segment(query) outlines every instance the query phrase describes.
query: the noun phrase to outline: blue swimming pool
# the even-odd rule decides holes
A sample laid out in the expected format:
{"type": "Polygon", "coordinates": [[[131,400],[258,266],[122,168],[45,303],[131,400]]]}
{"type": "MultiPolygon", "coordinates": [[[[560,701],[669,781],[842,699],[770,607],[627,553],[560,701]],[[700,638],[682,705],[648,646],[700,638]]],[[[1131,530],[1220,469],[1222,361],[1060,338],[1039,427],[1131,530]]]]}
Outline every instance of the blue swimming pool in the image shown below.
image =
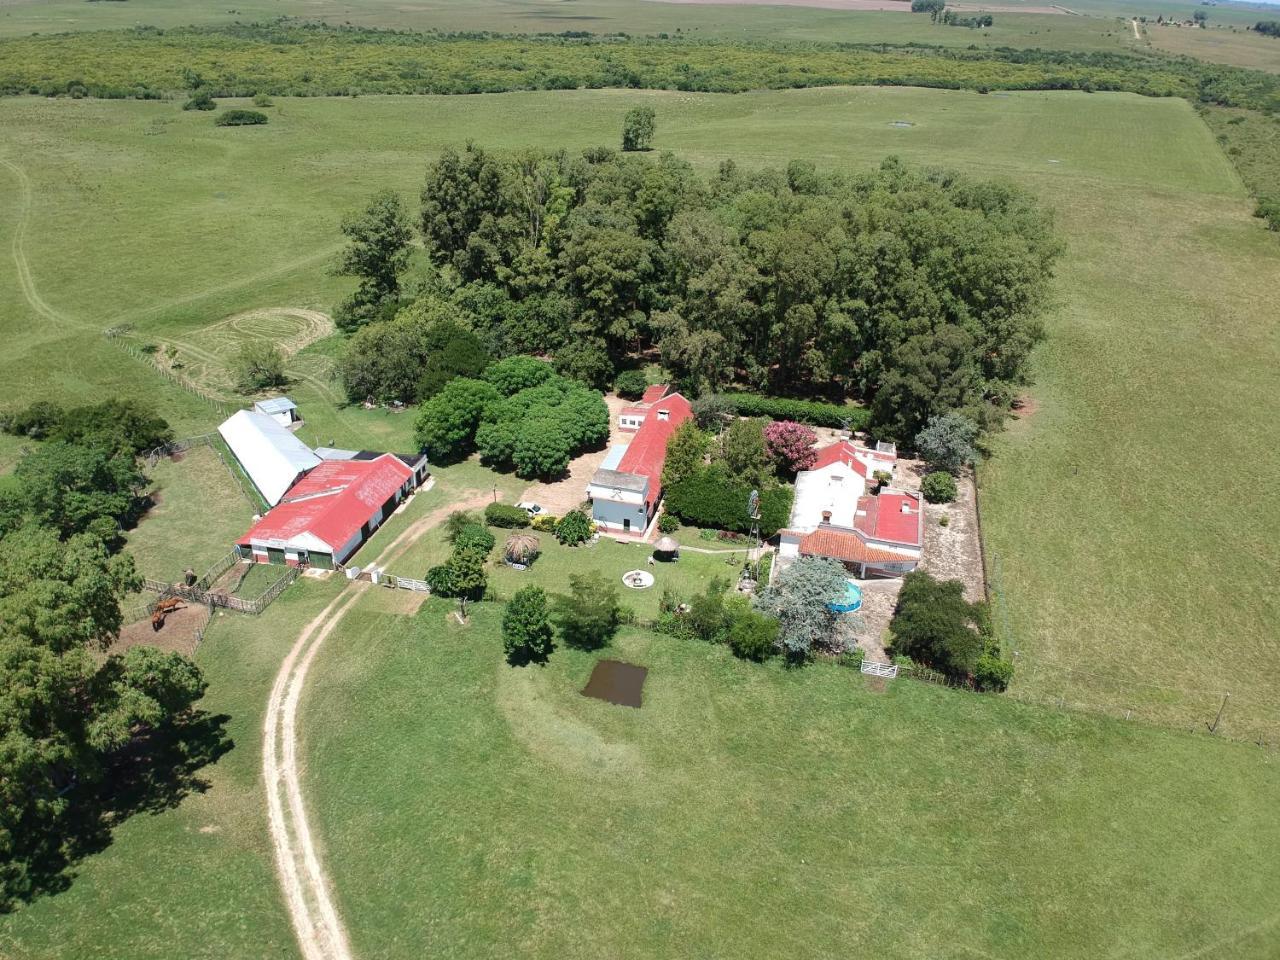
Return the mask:
{"type": "Polygon", "coordinates": [[[845,593],[839,600],[828,605],[829,609],[838,613],[854,612],[860,609],[862,602],[862,590],[850,579],[846,584],[845,593]]]}

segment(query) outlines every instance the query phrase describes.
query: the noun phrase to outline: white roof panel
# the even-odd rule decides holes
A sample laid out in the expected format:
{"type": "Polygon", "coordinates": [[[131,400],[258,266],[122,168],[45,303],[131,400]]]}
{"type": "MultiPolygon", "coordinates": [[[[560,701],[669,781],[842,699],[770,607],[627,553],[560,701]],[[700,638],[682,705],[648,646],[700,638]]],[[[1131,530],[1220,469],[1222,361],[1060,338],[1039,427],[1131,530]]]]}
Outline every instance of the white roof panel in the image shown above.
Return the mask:
{"type": "Polygon", "coordinates": [[[286,412],[292,410],[297,409],[296,404],[290,398],[284,397],[271,397],[255,402],[254,407],[257,411],[266,414],[273,414],[286,412]]]}
{"type": "Polygon", "coordinates": [[[292,433],[270,417],[253,411],[240,410],[219,426],[219,431],[249,477],[270,505],[276,505],[298,477],[319,464],[322,460],[292,433]]]}

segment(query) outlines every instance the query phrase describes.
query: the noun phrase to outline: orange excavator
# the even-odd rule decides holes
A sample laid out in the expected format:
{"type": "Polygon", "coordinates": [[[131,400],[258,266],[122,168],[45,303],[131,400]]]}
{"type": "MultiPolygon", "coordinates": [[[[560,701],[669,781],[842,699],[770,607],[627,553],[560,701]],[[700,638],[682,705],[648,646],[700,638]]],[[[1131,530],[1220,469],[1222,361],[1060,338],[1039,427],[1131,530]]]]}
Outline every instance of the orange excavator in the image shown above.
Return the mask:
{"type": "Polygon", "coordinates": [[[187,605],[178,597],[169,597],[159,601],[153,611],[151,621],[153,631],[158,631],[163,628],[168,614],[183,608],[187,605]]]}

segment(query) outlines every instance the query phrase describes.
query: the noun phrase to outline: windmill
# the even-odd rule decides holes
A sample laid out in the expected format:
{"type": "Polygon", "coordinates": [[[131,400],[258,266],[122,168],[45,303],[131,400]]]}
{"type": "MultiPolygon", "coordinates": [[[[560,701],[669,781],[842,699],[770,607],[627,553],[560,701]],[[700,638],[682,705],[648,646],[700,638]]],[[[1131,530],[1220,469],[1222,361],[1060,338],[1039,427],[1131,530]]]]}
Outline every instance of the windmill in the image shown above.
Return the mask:
{"type": "Polygon", "coordinates": [[[752,489],[748,499],[748,516],[751,526],[750,538],[754,546],[751,555],[751,575],[754,582],[758,583],[760,570],[761,543],[759,523],[760,519],[760,497],[758,489],[752,489]]]}

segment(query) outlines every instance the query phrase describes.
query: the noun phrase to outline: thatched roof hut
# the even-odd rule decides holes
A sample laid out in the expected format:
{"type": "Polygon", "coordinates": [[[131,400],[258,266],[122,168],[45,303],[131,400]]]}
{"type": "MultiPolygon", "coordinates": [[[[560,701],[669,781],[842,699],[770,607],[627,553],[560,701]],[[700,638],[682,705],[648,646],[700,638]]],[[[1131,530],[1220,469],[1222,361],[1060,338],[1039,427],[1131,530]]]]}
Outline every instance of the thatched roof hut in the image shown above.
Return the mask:
{"type": "Polygon", "coordinates": [[[508,538],[504,546],[504,557],[509,563],[528,564],[540,553],[540,543],[537,537],[524,533],[515,533],[508,538]]]}
{"type": "Polygon", "coordinates": [[[654,554],[658,559],[669,560],[677,557],[680,549],[677,541],[672,536],[664,536],[657,541],[654,550],[654,554]]]}

